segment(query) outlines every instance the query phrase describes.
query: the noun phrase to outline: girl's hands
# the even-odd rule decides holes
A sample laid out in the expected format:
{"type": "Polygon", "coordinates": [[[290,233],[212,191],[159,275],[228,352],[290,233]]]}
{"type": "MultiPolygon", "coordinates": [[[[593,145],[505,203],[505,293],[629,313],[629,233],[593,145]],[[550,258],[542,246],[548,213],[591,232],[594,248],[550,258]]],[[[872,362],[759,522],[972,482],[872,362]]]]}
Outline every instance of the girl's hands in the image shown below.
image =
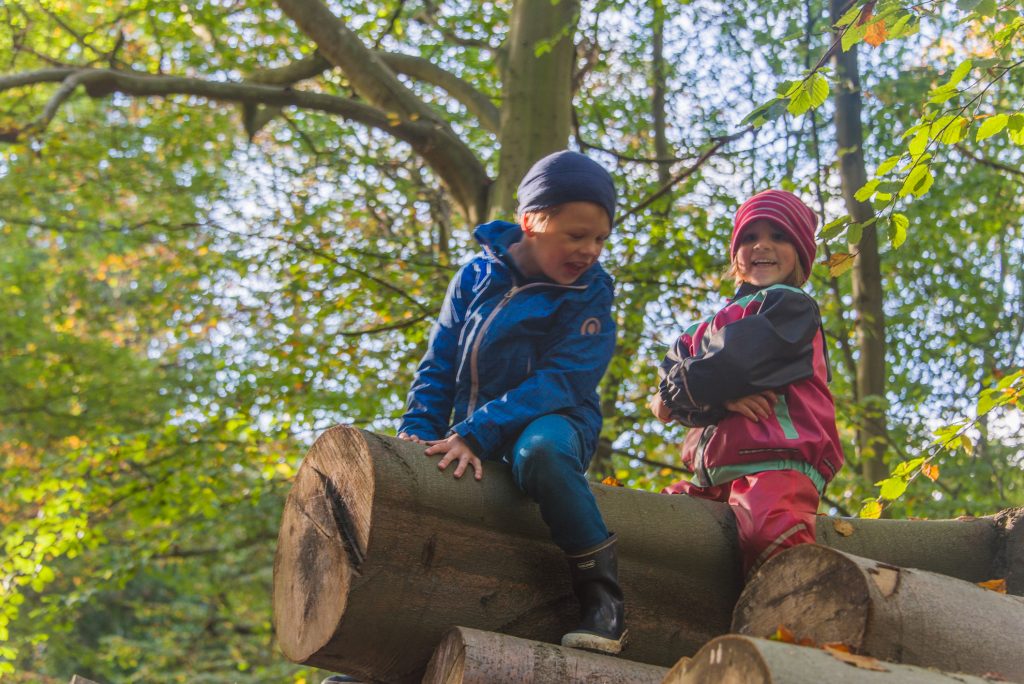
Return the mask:
{"type": "Polygon", "coordinates": [[[457,434],[453,434],[444,439],[425,442],[419,439],[419,443],[424,443],[429,445],[424,454],[430,456],[444,454],[438,463],[438,468],[443,471],[452,463],[457,461],[458,463],[454,472],[454,477],[459,480],[468,467],[472,465],[474,476],[477,481],[481,480],[483,475],[482,463],[466,442],[457,434]]]}
{"type": "Polygon", "coordinates": [[[661,422],[666,424],[672,421],[670,409],[663,403],[659,393],[655,393],[648,402],[648,406],[652,411],[655,417],[661,422]]]}
{"type": "Polygon", "coordinates": [[[759,393],[724,402],[725,408],[742,415],[756,423],[761,418],[768,418],[774,411],[773,407],[777,400],[777,396],[774,391],[766,390],[759,393]]]}

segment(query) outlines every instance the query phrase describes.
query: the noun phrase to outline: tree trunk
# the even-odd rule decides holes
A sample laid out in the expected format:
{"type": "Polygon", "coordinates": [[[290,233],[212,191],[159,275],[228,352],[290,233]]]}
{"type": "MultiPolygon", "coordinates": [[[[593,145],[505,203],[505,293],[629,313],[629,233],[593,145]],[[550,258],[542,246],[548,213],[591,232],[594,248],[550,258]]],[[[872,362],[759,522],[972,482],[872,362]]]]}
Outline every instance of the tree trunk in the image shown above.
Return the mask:
{"type": "Polygon", "coordinates": [[[488,684],[502,682],[521,684],[544,684],[556,682],[563,684],[661,684],[667,668],[634,662],[613,657],[495,633],[457,627],[449,631],[436,650],[428,665],[423,684],[488,684]]]}
{"type": "Polygon", "coordinates": [[[911,666],[880,662],[870,658],[860,658],[816,648],[733,635],[728,635],[715,639],[704,646],[688,665],[672,669],[662,684],[820,684],[825,681],[834,684],[991,684],[991,680],[966,675],[947,673],[911,666]]]}
{"type": "Polygon", "coordinates": [[[492,189],[490,211],[492,217],[509,218],[516,206],[514,194],[519,182],[533,163],[548,154],[565,148],[571,131],[572,97],[572,80],[575,52],[574,43],[575,29],[579,16],[579,0],[564,0],[554,3],[549,0],[516,0],[513,5],[507,42],[507,61],[503,74],[503,101],[501,109],[499,138],[501,145],[500,171],[492,189]]]}
{"type": "Polygon", "coordinates": [[[948,576],[890,565],[850,555],[819,545],[802,545],[786,551],[766,563],[745,588],[734,611],[732,631],[742,634],[768,638],[783,624],[799,639],[809,639],[818,644],[840,643],[858,653],[889,661],[979,675],[994,672],[1012,681],[1024,681],[1024,658],[1021,651],[1021,636],[1024,632],[1024,598],[995,592],[948,576]]]}
{"type": "MultiPolygon", "coordinates": [[[[274,572],[274,624],[283,652],[290,660],[388,682],[416,681],[445,632],[455,624],[554,643],[576,623],[578,608],[570,587],[565,559],[553,543],[535,505],[513,486],[507,465],[487,462],[482,482],[441,473],[419,445],[351,428],[335,427],[321,435],[308,453],[296,477],[283,512],[274,572]]],[[[667,666],[727,630],[741,585],[734,522],[728,505],[681,496],[667,496],[615,487],[591,485],[608,526],[618,533],[620,571],[631,641],[622,655],[630,660],[667,666]]],[[[890,562],[915,565],[977,581],[989,579],[1001,538],[994,518],[953,521],[854,521],[841,535],[823,517],[818,539],[890,562]]]]}
{"type": "MultiPolygon", "coordinates": [[[[874,211],[869,203],[858,201],[854,195],[866,182],[861,115],[862,104],[857,49],[854,45],[847,51],[837,50],[835,57],[836,76],[835,117],[837,147],[841,150],[840,171],[842,192],[847,210],[854,222],[865,222],[860,240],[850,247],[856,254],[852,283],[859,357],[856,368],[856,386],[860,404],[856,447],[864,477],[871,483],[885,479],[888,475],[883,458],[887,443],[886,411],[885,324],[877,228],[874,222],[874,211]]],[[[851,4],[849,0],[830,0],[833,23],[837,22],[851,4]]]]}

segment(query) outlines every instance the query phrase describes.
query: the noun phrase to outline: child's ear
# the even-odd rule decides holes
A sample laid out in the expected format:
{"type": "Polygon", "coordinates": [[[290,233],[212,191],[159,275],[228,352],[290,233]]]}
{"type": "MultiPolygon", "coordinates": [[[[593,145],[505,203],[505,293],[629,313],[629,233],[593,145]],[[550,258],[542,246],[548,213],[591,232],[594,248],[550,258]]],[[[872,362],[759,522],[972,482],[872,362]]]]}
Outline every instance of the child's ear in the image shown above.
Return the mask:
{"type": "Polygon", "coordinates": [[[525,235],[530,236],[534,235],[536,233],[537,223],[537,215],[532,212],[526,212],[520,216],[520,225],[525,235]]]}

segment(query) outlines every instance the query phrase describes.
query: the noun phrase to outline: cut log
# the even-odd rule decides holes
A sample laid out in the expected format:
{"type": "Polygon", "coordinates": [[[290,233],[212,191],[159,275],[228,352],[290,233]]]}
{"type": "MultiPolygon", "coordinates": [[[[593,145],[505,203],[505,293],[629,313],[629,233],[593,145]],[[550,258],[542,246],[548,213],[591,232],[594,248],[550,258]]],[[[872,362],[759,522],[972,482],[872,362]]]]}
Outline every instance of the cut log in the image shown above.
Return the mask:
{"type": "Polygon", "coordinates": [[[429,662],[422,684],[490,684],[500,682],[514,682],[518,684],[545,684],[557,682],[561,684],[660,684],[667,673],[666,668],[629,661],[623,659],[505,635],[460,627],[456,627],[448,632],[429,662]]]}
{"type": "MultiPolygon", "coordinates": [[[[532,502],[515,488],[506,465],[486,462],[482,482],[441,473],[419,445],[339,425],[320,436],[305,458],[285,505],[275,560],[273,605],[275,630],[283,653],[293,661],[385,682],[417,682],[444,632],[456,625],[554,643],[574,625],[578,609],[569,584],[567,566],[532,502]]],[[[609,528],[618,533],[620,575],[626,600],[627,624],[633,638],[622,654],[628,659],[667,667],[727,630],[741,585],[733,516],[727,505],[683,496],[667,496],[594,484],[593,490],[609,528]]],[[[976,581],[991,579],[1000,533],[992,518],[963,521],[854,521],[840,533],[822,517],[818,536],[841,548],[854,545],[863,554],[894,563],[906,561],[907,548],[921,553],[911,564],[976,581]]]]}
{"type": "Polygon", "coordinates": [[[850,555],[819,545],[804,545],[787,550],[767,562],[745,587],[736,607],[732,626],[735,633],[760,637],[772,636],[781,624],[791,631],[798,640],[809,639],[817,644],[840,643],[850,647],[854,652],[889,661],[979,675],[995,672],[1012,681],[1024,681],[1024,651],[1020,645],[1024,629],[1024,598],[998,593],[955,578],[920,570],[906,569],[850,555]]]}
{"type": "Polygon", "coordinates": [[[871,658],[768,640],[732,635],[715,638],[703,647],[687,665],[672,669],[662,684],[821,684],[825,682],[832,684],[992,684],[993,680],[969,675],[949,673],[901,664],[885,663],[871,658]]]}
{"type": "MultiPolygon", "coordinates": [[[[423,446],[338,426],[317,439],[299,470],[285,506],[275,560],[273,605],[275,630],[282,650],[290,660],[385,682],[418,682],[432,653],[449,628],[458,625],[554,643],[574,627],[579,615],[564,556],[553,543],[535,505],[513,485],[507,465],[486,462],[482,482],[467,476],[460,480],[437,470],[436,459],[423,456],[423,446]]],[[[619,533],[619,568],[626,599],[626,619],[631,638],[622,655],[629,660],[667,666],[728,629],[731,610],[741,588],[732,516],[727,507],[711,502],[596,485],[594,491],[609,528],[619,533]]]]}

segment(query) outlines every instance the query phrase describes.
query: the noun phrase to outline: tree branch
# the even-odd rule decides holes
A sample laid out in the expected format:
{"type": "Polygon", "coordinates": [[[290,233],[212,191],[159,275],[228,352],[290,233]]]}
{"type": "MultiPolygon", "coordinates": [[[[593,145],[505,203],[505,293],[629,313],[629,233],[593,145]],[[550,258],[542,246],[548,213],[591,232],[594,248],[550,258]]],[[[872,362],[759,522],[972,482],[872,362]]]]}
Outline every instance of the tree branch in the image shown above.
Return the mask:
{"type": "Polygon", "coordinates": [[[981,156],[970,150],[961,144],[956,144],[955,147],[962,155],[984,166],[1014,175],[1024,177],[1024,170],[1006,165],[1001,163],[981,156]]]}
{"type": "Polygon", "coordinates": [[[463,79],[423,58],[396,53],[377,52],[377,54],[387,66],[394,71],[441,88],[463,105],[473,114],[488,131],[498,133],[500,112],[489,98],[463,79]]]}
{"type": "Polygon", "coordinates": [[[302,58],[284,66],[252,72],[245,80],[266,85],[286,86],[321,75],[324,72],[333,68],[330,62],[323,57],[319,52],[314,52],[310,55],[302,58]]]}
{"type": "Polygon", "coordinates": [[[646,198],[636,205],[623,212],[621,216],[616,218],[620,222],[627,217],[637,213],[655,201],[670,190],[675,185],[694,173],[723,146],[745,135],[754,128],[748,127],[736,133],[715,139],[714,144],[702,154],[693,164],[674,176],[666,183],[646,198]]]}
{"type": "Polygon", "coordinates": [[[454,132],[446,121],[402,83],[376,52],[371,50],[320,0],[277,0],[278,5],[317,46],[319,51],[329,62],[343,71],[357,94],[399,121],[421,122],[431,135],[414,147],[446,184],[470,221],[475,224],[485,218],[487,207],[487,192],[490,181],[483,165],[473,152],[454,132]]]}
{"type": "Polygon", "coordinates": [[[436,144],[436,129],[427,121],[397,119],[374,107],[358,101],[337,96],[258,84],[207,81],[196,78],[139,74],[107,69],[46,69],[0,77],[0,92],[18,87],[49,82],[61,82],[62,86],[33,125],[49,123],[58,105],[66,100],[74,88],[84,84],[88,96],[100,98],[115,92],[142,97],[164,97],[176,95],[192,95],[216,101],[298,108],[338,115],[355,122],[380,129],[408,143],[418,150],[436,144]]]}

